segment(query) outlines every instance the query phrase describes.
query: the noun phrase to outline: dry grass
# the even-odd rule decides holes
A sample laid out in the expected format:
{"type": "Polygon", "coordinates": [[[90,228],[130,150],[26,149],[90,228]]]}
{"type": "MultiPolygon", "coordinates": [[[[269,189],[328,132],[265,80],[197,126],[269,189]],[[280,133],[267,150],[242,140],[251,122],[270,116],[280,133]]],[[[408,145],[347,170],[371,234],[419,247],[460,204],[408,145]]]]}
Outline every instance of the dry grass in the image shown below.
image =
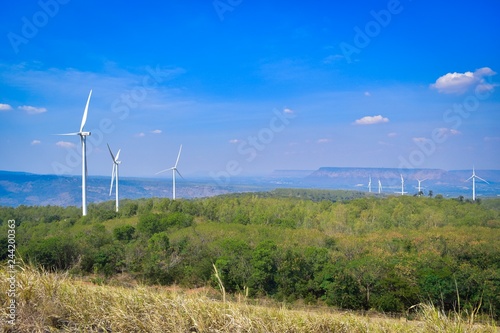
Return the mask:
{"type": "Polygon", "coordinates": [[[494,325],[476,325],[468,320],[447,317],[432,307],[423,305],[420,311],[420,320],[406,321],[380,317],[368,317],[342,313],[334,313],[312,310],[291,310],[283,308],[258,306],[234,302],[223,302],[211,299],[206,291],[191,293],[160,288],[141,286],[130,288],[115,286],[100,286],[72,278],[65,274],[57,274],[38,271],[29,267],[25,267],[17,273],[17,321],[13,327],[7,321],[7,307],[9,300],[6,293],[9,288],[7,272],[4,268],[0,269],[0,300],[4,310],[0,323],[4,332],[188,332],[347,332],[479,332],[500,332],[494,325]]]}

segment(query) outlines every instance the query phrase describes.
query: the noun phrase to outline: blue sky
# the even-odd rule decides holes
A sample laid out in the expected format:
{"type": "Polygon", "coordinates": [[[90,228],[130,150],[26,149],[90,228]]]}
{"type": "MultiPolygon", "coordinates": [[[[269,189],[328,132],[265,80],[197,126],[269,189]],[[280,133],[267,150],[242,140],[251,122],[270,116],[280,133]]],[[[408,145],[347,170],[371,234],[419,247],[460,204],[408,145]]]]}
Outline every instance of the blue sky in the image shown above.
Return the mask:
{"type": "Polygon", "coordinates": [[[154,176],[157,171],[173,166],[181,143],[183,148],[178,168],[183,175],[210,175],[218,177],[269,173],[276,169],[316,169],[324,166],[441,168],[446,169],[500,169],[500,38],[500,3],[494,0],[470,2],[412,0],[351,2],[317,1],[313,3],[259,0],[188,0],[144,1],[139,4],[127,4],[117,1],[42,0],[38,1],[9,2],[0,17],[0,169],[49,174],[81,174],[79,137],[60,137],[52,134],[78,131],[89,91],[93,90],[85,129],[93,133],[88,139],[89,175],[109,175],[113,166],[105,143],[115,151],[121,148],[121,174],[125,176],[154,176]]]}

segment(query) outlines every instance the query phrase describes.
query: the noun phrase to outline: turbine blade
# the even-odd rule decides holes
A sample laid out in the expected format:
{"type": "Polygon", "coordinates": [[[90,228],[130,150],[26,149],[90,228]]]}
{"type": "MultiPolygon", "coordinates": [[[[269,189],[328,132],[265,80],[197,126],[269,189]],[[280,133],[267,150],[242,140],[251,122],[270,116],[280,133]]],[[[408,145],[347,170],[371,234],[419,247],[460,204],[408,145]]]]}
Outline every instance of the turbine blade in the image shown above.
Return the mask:
{"type": "Polygon", "coordinates": [[[79,135],[79,133],[75,132],[73,133],[69,133],[59,134],[55,134],[53,135],[64,136],[68,136],[79,135]]]}
{"type": "Polygon", "coordinates": [[[465,181],[468,181],[474,177],[476,176],[474,175],[470,177],[465,181]]]}
{"type": "Polygon", "coordinates": [[[86,105],[83,116],[80,129],[80,132],[82,132],[87,119],[88,109],[89,104],[92,93],[92,90],[90,90],[90,91],[86,105]]]}
{"type": "Polygon", "coordinates": [[[108,143],[107,146],[113,161],[115,161],[115,158],[109,145],[108,143]]]}
{"type": "Polygon", "coordinates": [[[113,164],[112,172],[111,183],[110,187],[109,196],[111,196],[112,192],[113,185],[115,177],[115,170],[116,166],[117,165],[113,164]]]}
{"type": "Polygon", "coordinates": [[[179,175],[183,180],[184,178],[177,169],[173,169],[178,173],[176,174],[180,174],[179,175]]]}
{"type": "Polygon", "coordinates": [[[182,144],[181,143],[180,147],[176,162],[174,166],[174,168],[176,168],[179,161],[179,160],[181,153],[182,148],[182,144]]]}
{"type": "Polygon", "coordinates": [[[168,169],[167,169],[157,172],[156,175],[167,171],[173,170],[175,168],[170,168],[168,169]]]}
{"type": "Polygon", "coordinates": [[[116,164],[117,161],[118,162],[119,157],[121,150],[122,149],[119,149],[116,156],[114,160],[116,164]]]}
{"type": "Polygon", "coordinates": [[[475,177],[483,181],[484,181],[484,182],[489,184],[487,181],[476,175],[475,177]]]}

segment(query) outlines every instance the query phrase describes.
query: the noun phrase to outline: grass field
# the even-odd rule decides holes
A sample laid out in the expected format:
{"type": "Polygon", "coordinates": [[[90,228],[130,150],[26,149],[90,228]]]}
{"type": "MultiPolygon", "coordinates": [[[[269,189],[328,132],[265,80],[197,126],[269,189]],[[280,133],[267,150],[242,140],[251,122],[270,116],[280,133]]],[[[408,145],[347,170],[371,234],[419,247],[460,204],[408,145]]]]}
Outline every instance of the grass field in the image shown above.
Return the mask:
{"type": "Polygon", "coordinates": [[[16,295],[15,324],[9,323],[9,305],[12,299],[9,295],[10,283],[10,274],[4,266],[0,270],[0,298],[3,309],[0,324],[4,332],[187,332],[355,332],[500,332],[494,324],[476,324],[472,313],[462,317],[457,314],[444,315],[432,306],[420,305],[415,308],[416,312],[413,320],[388,318],[380,315],[372,316],[303,307],[298,310],[276,305],[265,306],[248,304],[244,297],[226,302],[221,301],[211,289],[187,290],[149,286],[132,286],[100,285],[59,273],[41,272],[30,267],[20,268],[15,275],[15,291],[16,295]]]}

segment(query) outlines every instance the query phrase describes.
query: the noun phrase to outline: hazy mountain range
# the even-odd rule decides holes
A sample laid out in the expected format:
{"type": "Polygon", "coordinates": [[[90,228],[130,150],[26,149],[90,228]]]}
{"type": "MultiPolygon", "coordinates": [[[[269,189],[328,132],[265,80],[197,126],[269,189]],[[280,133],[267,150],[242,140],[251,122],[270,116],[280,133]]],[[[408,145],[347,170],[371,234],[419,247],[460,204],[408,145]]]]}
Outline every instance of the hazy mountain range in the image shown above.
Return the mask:
{"type": "MultiPolygon", "coordinates": [[[[427,195],[429,191],[449,197],[457,197],[461,195],[467,198],[471,197],[472,182],[467,180],[472,174],[471,170],[412,169],[406,170],[391,168],[323,167],[316,170],[277,170],[266,176],[254,177],[233,177],[229,179],[220,180],[204,177],[177,179],[176,194],[178,198],[196,198],[236,192],[265,191],[281,187],[290,188],[314,188],[368,191],[368,184],[371,176],[371,189],[373,193],[378,192],[378,183],[380,179],[383,194],[394,195],[401,190],[401,173],[405,181],[405,191],[410,195],[417,193],[418,180],[424,180],[421,184],[423,192],[427,195]]],[[[40,175],[20,172],[0,171],[0,205],[7,206],[30,205],[42,205],[81,206],[81,176],[40,175]]],[[[147,197],[172,197],[172,178],[139,178],[121,177],[120,182],[120,198],[133,199],[147,197]]],[[[500,170],[475,170],[478,176],[488,181],[489,185],[481,181],[476,181],[476,192],[478,197],[494,197],[500,195],[500,170]]],[[[88,203],[112,200],[115,196],[109,196],[110,177],[100,176],[88,176],[88,203]]]]}

